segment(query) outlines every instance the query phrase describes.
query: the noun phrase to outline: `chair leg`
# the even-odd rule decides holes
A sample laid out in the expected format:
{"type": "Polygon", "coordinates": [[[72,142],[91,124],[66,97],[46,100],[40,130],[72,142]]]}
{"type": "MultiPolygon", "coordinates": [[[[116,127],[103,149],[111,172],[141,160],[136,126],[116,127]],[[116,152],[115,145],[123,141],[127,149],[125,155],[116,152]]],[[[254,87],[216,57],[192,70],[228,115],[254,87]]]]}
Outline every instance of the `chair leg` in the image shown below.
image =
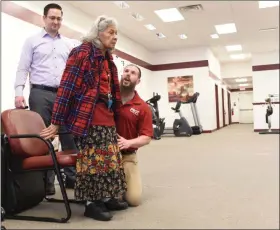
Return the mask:
{"type": "MultiPolygon", "coordinates": [[[[50,197],[47,197],[46,195],[45,200],[49,202],[60,203],[65,201],[62,199],[58,199],[50,197]]],[[[78,201],[74,199],[68,199],[69,203],[81,204],[85,204],[87,202],[85,201],[78,201]]],[[[63,170],[60,170],[62,176],[63,184],[64,182],[64,187],[66,186],[65,183],[65,179],[63,174],[63,170]]]]}
{"type": "Polygon", "coordinates": [[[57,177],[60,187],[61,192],[62,194],[63,200],[60,201],[63,202],[64,202],[67,214],[66,218],[59,218],[61,219],[46,217],[38,217],[32,216],[14,215],[7,215],[6,213],[5,218],[8,219],[20,220],[35,221],[49,222],[62,223],[66,223],[71,217],[71,210],[70,205],[66,191],[63,181],[62,176],[59,169],[57,162],[54,162],[55,171],[57,172],[57,177]]]}

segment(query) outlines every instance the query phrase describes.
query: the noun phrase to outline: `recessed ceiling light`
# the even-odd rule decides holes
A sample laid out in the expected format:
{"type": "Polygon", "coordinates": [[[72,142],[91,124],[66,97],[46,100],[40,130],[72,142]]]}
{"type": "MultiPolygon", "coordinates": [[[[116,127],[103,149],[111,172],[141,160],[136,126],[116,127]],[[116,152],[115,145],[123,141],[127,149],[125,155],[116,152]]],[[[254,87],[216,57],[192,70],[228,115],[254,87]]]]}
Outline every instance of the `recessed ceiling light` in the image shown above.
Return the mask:
{"type": "Polygon", "coordinates": [[[259,8],[267,8],[272,7],[279,6],[279,1],[259,1],[259,8]]]}
{"type": "Polygon", "coordinates": [[[242,50],[242,46],[240,45],[231,45],[224,47],[228,50],[226,51],[241,51],[242,50]]]}
{"type": "Polygon", "coordinates": [[[243,82],[247,82],[247,79],[245,78],[238,78],[234,80],[239,83],[243,82]]]}
{"type": "Polygon", "coordinates": [[[121,9],[128,9],[129,7],[129,5],[124,1],[114,1],[114,5],[115,4],[121,9]]]}
{"type": "Polygon", "coordinates": [[[157,37],[160,38],[165,38],[166,36],[164,34],[160,33],[156,33],[157,37]]]}
{"type": "Polygon", "coordinates": [[[144,26],[149,30],[155,30],[156,29],[152,24],[148,24],[144,26]]]}
{"type": "Polygon", "coordinates": [[[214,34],[210,35],[212,37],[210,38],[217,39],[219,38],[218,34],[214,34]]]}
{"type": "Polygon", "coordinates": [[[144,20],[144,17],[141,15],[140,14],[131,12],[130,14],[135,20],[140,21],[144,20]]]}
{"type": "Polygon", "coordinates": [[[229,58],[234,59],[244,59],[248,56],[244,54],[233,54],[229,56],[231,57],[229,58]]]}
{"type": "Polygon", "coordinates": [[[179,37],[181,39],[187,39],[187,36],[184,34],[180,34],[179,37]]]}
{"type": "Polygon", "coordinates": [[[237,32],[236,28],[235,23],[229,23],[227,24],[215,25],[215,28],[218,34],[228,34],[237,32]]]}
{"type": "Polygon", "coordinates": [[[240,87],[244,87],[250,85],[247,83],[243,84],[239,84],[240,87]]]}
{"type": "Polygon", "coordinates": [[[277,27],[273,27],[269,28],[265,28],[259,29],[260,32],[264,32],[277,30],[279,28],[277,27]]]}
{"type": "Polygon", "coordinates": [[[184,18],[180,12],[179,13],[178,9],[174,8],[172,8],[168,9],[158,10],[154,11],[160,19],[164,22],[172,22],[177,21],[184,20],[184,18]]]}

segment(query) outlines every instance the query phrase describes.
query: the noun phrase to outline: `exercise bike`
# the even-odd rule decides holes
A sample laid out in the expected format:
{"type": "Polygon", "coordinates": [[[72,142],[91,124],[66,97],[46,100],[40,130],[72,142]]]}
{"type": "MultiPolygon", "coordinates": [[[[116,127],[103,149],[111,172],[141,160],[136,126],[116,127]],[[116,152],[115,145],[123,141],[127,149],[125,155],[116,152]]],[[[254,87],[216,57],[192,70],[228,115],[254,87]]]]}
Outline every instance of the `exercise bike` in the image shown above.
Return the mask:
{"type": "Polygon", "coordinates": [[[271,126],[271,115],[273,114],[272,99],[273,98],[279,98],[279,95],[277,94],[270,94],[269,93],[268,98],[265,99],[265,103],[267,104],[266,114],[265,116],[265,120],[268,125],[268,130],[263,132],[259,132],[259,134],[280,134],[280,131],[272,131],[271,126]]]}
{"type": "Polygon", "coordinates": [[[172,107],[171,109],[175,111],[175,113],[179,113],[179,115],[180,119],[175,119],[173,123],[173,132],[176,137],[180,137],[185,136],[189,137],[192,136],[193,132],[193,131],[189,124],[187,120],[183,115],[180,109],[182,102],[180,101],[179,100],[176,104],[175,108],[172,107]]]}
{"type": "Polygon", "coordinates": [[[176,112],[174,113],[179,113],[180,119],[175,119],[173,123],[173,128],[172,128],[165,129],[165,133],[166,135],[168,130],[173,130],[173,132],[176,137],[184,136],[188,136],[189,137],[193,135],[198,135],[202,133],[203,131],[200,121],[197,111],[196,104],[199,94],[200,93],[196,92],[185,102],[178,101],[175,108],[170,108],[176,112]],[[180,110],[181,104],[190,104],[192,112],[195,125],[191,127],[188,122],[187,120],[182,114],[180,110]]]}
{"type": "Polygon", "coordinates": [[[154,133],[153,137],[156,141],[157,140],[161,139],[161,137],[164,131],[165,125],[164,118],[161,118],[159,117],[158,102],[161,98],[161,96],[156,93],[153,93],[153,97],[146,101],[147,104],[149,105],[152,112],[153,117],[152,119],[154,127],[154,133]]]}

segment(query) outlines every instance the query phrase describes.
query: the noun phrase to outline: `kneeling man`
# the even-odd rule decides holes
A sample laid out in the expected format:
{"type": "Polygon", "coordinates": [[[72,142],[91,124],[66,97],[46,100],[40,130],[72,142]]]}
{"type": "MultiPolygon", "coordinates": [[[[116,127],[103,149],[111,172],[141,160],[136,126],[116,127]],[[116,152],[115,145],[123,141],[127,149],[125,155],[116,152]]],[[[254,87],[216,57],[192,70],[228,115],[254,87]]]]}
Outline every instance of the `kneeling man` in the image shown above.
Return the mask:
{"type": "Polygon", "coordinates": [[[141,99],[135,89],[136,85],[140,83],[141,73],[140,68],[132,64],[130,64],[125,67],[121,78],[120,87],[122,102],[123,103],[117,113],[117,130],[119,137],[118,142],[122,155],[125,174],[126,175],[127,189],[125,199],[130,206],[137,206],[141,203],[142,188],[141,175],[138,166],[138,162],[136,153],[137,149],[145,145],[149,144],[153,136],[152,113],[149,107],[144,100],[141,99]]]}

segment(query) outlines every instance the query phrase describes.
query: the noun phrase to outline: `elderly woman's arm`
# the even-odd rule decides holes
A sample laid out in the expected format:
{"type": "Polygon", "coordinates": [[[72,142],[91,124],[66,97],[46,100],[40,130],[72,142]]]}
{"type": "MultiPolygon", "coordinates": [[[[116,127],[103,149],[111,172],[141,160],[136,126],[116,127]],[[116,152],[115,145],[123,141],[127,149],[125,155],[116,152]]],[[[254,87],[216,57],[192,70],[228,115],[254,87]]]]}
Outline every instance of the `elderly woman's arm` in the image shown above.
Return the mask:
{"type": "Polygon", "coordinates": [[[59,126],[64,125],[65,120],[65,116],[69,110],[69,106],[74,95],[81,87],[83,78],[83,73],[85,69],[87,64],[85,60],[87,53],[80,47],[73,48],[69,55],[64,72],[62,77],[53,108],[52,114],[51,125],[40,133],[41,137],[48,139],[53,137],[57,133],[59,126]]]}

